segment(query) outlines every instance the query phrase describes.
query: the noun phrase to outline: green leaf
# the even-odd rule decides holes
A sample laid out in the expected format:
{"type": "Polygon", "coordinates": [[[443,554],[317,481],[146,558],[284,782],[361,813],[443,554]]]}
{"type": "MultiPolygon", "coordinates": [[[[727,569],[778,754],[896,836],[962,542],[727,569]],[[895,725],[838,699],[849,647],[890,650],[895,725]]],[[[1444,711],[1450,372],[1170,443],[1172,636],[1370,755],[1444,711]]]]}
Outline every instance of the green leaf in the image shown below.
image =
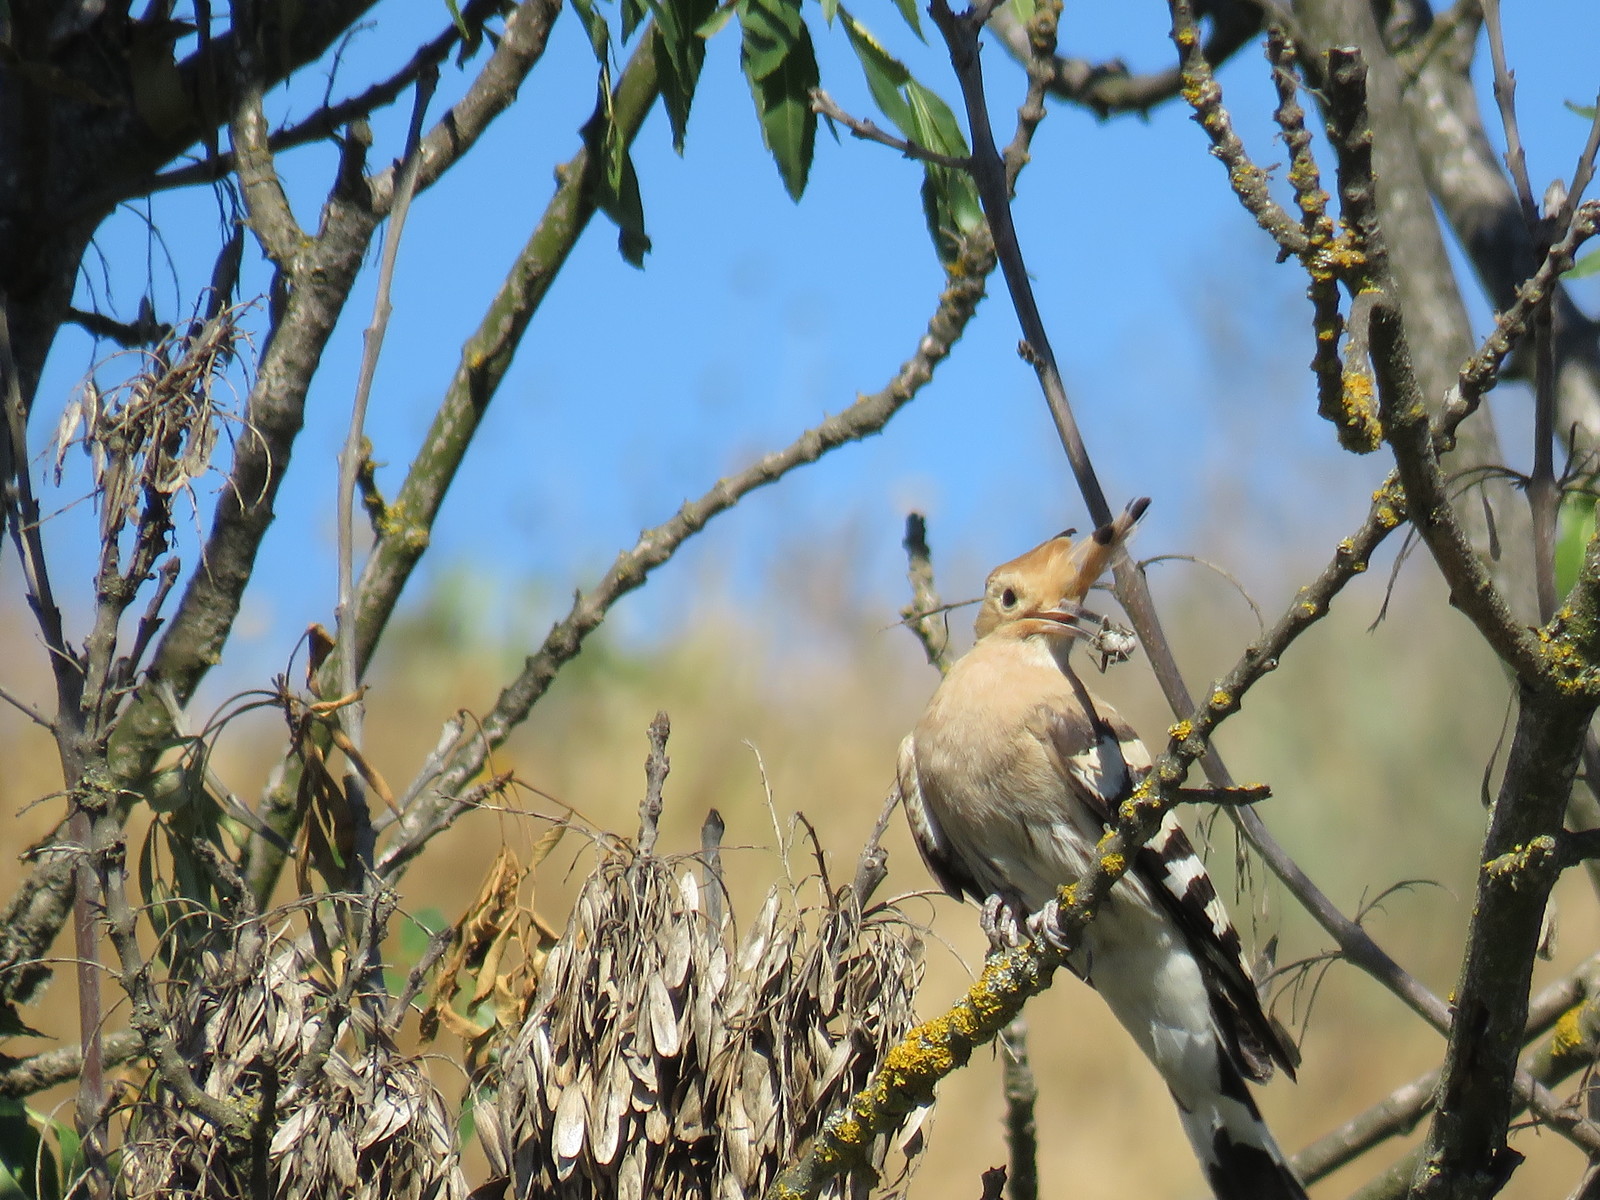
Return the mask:
{"type": "Polygon", "coordinates": [[[1038,9],[1035,0],[1009,0],[1009,4],[1012,14],[1019,23],[1026,26],[1027,22],[1032,19],[1038,9]]]}
{"type": "Polygon", "coordinates": [[[646,0],[623,0],[622,7],[623,28],[622,39],[624,43],[631,39],[635,31],[648,14],[646,0]]]}
{"type": "Polygon", "coordinates": [[[1600,272],[1600,250],[1594,250],[1576,260],[1573,267],[1563,273],[1562,278],[1570,280],[1584,278],[1600,272]]]}
{"type": "Polygon", "coordinates": [[[615,122],[608,72],[602,71],[596,115],[584,127],[585,144],[593,165],[594,197],[597,207],[617,225],[619,230],[619,252],[627,262],[636,267],[643,267],[643,257],[652,247],[645,231],[641,197],[636,174],[626,142],[615,122]]]}
{"type": "Polygon", "coordinates": [[[804,192],[814,152],[817,117],[812,107],[811,91],[821,84],[813,44],[799,7],[799,0],[742,0],[738,9],[743,36],[740,62],[750,84],[765,144],[773,155],[790,196],[797,201],[804,192]]]}
{"type": "Polygon", "coordinates": [[[906,85],[905,94],[913,115],[916,140],[928,149],[951,156],[965,157],[969,152],[964,133],[950,108],[938,95],[912,78],[906,85]]]}
{"type": "Polygon", "coordinates": [[[1587,120],[1594,120],[1596,115],[1596,107],[1592,105],[1588,106],[1581,106],[1567,101],[1563,103],[1570,111],[1587,120]]]}
{"type": "Polygon", "coordinates": [[[900,61],[891,56],[875,38],[847,12],[843,12],[842,22],[851,46],[860,63],[868,86],[879,108],[904,136],[911,137],[914,126],[910,107],[901,90],[911,79],[910,73],[900,61]]]}
{"type": "Polygon", "coordinates": [[[1582,493],[1568,493],[1563,499],[1559,512],[1555,550],[1555,566],[1557,595],[1565,596],[1575,584],[1582,565],[1588,542],[1595,530],[1596,500],[1594,496],[1582,493]]]}
{"type": "Polygon", "coordinates": [[[663,101],[668,114],[675,150],[682,154],[690,106],[694,96],[705,54],[705,42],[700,30],[716,16],[716,0],[648,0],[656,21],[655,57],[663,101]]]}
{"type": "Polygon", "coordinates": [[[464,42],[472,41],[473,36],[465,22],[456,0],[445,0],[446,6],[456,30],[464,42]]]}
{"type": "Polygon", "coordinates": [[[747,77],[753,80],[764,79],[785,69],[786,61],[795,51],[806,31],[798,7],[783,0],[743,0],[739,10],[743,30],[742,65],[747,77]]]}
{"type": "MultiPolygon", "coordinates": [[[[964,133],[952,110],[939,96],[915,80],[904,64],[892,56],[860,22],[841,8],[841,20],[876,103],[887,119],[908,139],[930,151],[962,159],[969,154],[964,133]]],[[[959,249],[959,235],[979,227],[984,219],[975,185],[965,170],[925,162],[921,195],[925,220],[941,261],[950,262],[959,249]]]]}
{"type": "Polygon", "coordinates": [[[16,1097],[0,1098],[0,1200],[55,1200],[60,1192],[55,1160],[31,1120],[25,1104],[16,1097]]]}
{"type": "Polygon", "coordinates": [[[571,0],[573,8],[577,13],[589,36],[591,47],[596,59],[604,69],[609,69],[610,61],[610,32],[608,23],[595,7],[592,0],[571,0]]]}
{"type": "Polygon", "coordinates": [[[719,33],[732,20],[736,13],[738,5],[736,0],[715,8],[711,16],[699,26],[696,32],[703,40],[707,40],[719,33]]]}
{"type": "Polygon", "coordinates": [[[916,0],[895,0],[896,6],[905,22],[920,40],[925,40],[920,24],[920,15],[916,0]]]}

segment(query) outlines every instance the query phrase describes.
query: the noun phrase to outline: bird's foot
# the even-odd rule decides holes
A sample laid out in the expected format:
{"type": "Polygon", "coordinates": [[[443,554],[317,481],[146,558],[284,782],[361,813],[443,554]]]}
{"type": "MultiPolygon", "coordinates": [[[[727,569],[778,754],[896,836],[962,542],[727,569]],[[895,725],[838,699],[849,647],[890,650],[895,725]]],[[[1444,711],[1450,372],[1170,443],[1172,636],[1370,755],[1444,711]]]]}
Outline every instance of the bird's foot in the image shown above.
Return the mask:
{"type": "Polygon", "coordinates": [[[983,905],[980,925],[989,942],[991,954],[1018,947],[1026,938],[1019,920],[1020,905],[1011,898],[995,894],[988,896],[983,905]]]}
{"type": "Polygon", "coordinates": [[[1043,908],[1027,916],[1025,924],[1029,935],[1041,943],[1050,945],[1059,951],[1067,951],[1071,948],[1066,933],[1059,920],[1060,905],[1053,900],[1043,908]]]}

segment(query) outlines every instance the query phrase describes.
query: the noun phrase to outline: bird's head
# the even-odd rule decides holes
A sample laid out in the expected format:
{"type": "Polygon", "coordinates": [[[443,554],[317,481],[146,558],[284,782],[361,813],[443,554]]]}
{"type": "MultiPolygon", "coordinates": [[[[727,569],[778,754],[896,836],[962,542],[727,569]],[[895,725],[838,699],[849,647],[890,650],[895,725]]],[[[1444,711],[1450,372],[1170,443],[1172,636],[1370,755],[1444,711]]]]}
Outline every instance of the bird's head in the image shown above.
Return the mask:
{"type": "Polygon", "coordinates": [[[1131,502],[1120,516],[1076,542],[1068,530],[990,572],[974,632],[981,639],[998,630],[1005,630],[1018,637],[1037,633],[1073,635],[1083,599],[1109,564],[1118,547],[1123,544],[1150,503],[1147,497],[1131,502]]]}

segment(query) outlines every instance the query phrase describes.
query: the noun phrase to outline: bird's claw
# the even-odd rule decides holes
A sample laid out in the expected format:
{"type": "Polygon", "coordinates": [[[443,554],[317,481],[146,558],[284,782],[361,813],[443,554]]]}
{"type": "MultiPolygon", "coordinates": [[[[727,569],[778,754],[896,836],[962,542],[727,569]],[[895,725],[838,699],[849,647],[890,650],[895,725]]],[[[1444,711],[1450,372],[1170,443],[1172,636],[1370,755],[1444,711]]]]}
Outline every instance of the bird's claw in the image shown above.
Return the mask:
{"type": "Polygon", "coordinates": [[[1068,940],[1059,920],[1059,906],[1053,901],[1043,908],[1027,917],[1025,923],[1029,935],[1042,944],[1047,944],[1059,951],[1065,952],[1071,949],[1068,940]]]}
{"type": "Polygon", "coordinates": [[[983,905],[980,925],[989,942],[991,954],[1018,947],[1025,939],[1018,919],[1018,905],[1008,898],[998,894],[988,896],[983,905]]]}

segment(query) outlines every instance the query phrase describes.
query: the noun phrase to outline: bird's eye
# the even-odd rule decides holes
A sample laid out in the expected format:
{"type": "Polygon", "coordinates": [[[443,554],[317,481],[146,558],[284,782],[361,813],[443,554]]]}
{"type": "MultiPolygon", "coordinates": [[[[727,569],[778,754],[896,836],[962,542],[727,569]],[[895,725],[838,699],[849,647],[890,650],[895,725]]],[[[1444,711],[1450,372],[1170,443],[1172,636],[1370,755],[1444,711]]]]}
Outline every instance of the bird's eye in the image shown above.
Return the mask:
{"type": "Polygon", "coordinates": [[[1014,589],[1008,587],[1003,592],[1001,596],[1002,606],[1008,609],[1015,607],[1017,600],[1017,596],[1014,589]]]}

